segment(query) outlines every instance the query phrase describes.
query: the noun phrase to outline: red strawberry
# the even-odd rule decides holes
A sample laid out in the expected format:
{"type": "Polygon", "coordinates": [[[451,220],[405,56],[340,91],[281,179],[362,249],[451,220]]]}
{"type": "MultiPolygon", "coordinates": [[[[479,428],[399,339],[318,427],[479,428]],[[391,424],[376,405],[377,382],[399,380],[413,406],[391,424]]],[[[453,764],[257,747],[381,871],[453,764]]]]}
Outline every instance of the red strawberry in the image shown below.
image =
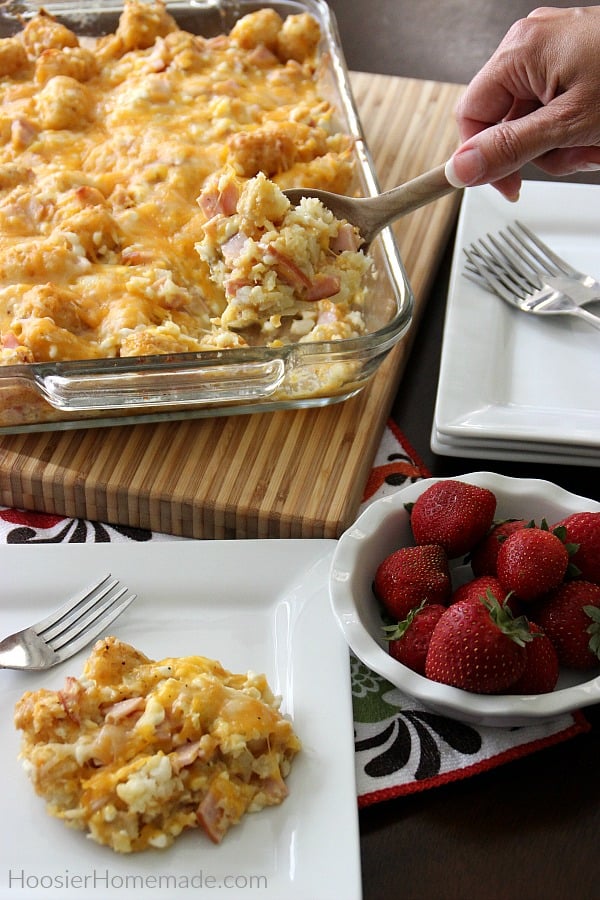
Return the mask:
{"type": "Polygon", "coordinates": [[[558,586],[564,579],[569,563],[569,550],[559,536],[551,531],[542,522],[542,527],[528,526],[513,533],[501,544],[497,559],[497,577],[507,592],[514,592],[522,600],[532,600],[539,597],[558,586]]]}
{"type": "Polygon", "coordinates": [[[501,604],[506,596],[506,592],[497,578],[491,575],[485,575],[471,580],[461,585],[454,590],[450,599],[450,603],[454,603],[466,600],[471,600],[480,601],[485,599],[488,589],[501,604]]]}
{"type": "Polygon", "coordinates": [[[509,606],[513,616],[518,616],[521,611],[521,606],[517,597],[513,594],[508,594],[496,577],[489,575],[477,577],[457,587],[452,594],[450,600],[450,604],[464,600],[473,600],[480,601],[486,599],[488,590],[501,605],[505,603],[509,606]]]}
{"type": "Polygon", "coordinates": [[[590,669],[600,666],[600,586],[583,580],[574,580],[563,584],[541,601],[534,611],[535,620],[553,643],[557,653],[560,664],[573,669],[590,669]]]}
{"type": "Polygon", "coordinates": [[[416,544],[439,544],[444,547],[449,558],[453,558],[466,554],[482,539],[492,524],[496,506],[496,496],[488,489],[454,479],[446,479],[435,483],[426,489],[409,508],[411,525],[416,544]]]}
{"type": "Polygon", "coordinates": [[[538,694],[552,692],[556,685],[559,673],[559,663],[557,653],[551,641],[535,623],[530,623],[530,630],[535,638],[526,644],[526,666],[524,672],[518,680],[510,689],[509,693],[522,694],[538,694]]]}
{"type": "Polygon", "coordinates": [[[476,693],[495,694],[507,692],[523,673],[526,666],[525,642],[532,639],[527,620],[523,618],[514,619],[508,608],[499,604],[491,595],[483,602],[462,601],[449,606],[437,624],[430,641],[426,662],[425,675],[431,679],[476,693]]]}
{"type": "Polygon", "coordinates": [[[445,604],[451,594],[451,585],[448,560],[444,550],[437,544],[417,547],[404,547],[387,556],[379,566],[375,574],[374,589],[376,595],[391,616],[396,620],[404,620],[410,611],[424,602],[445,604]]]}
{"type": "Polygon", "coordinates": [[[484,575],[497,575],[497,558],[501,544],[509,535],[527,525],[527,521],[522,519],[509,519],[494,525],[491,530],[474,549],[471,555],[470,562],[474,575],[478,577],[484,575]]]}
{"type": "Polygon", "coordinates": [[[578,548],[572,555],[570,561],[579,570],[581,579],[600,584],[600,512],[581,512],[570,515],[559,522],[553,528],[564,527],[566,531],[566,540],[570,543],[577,544],[578,548]]]}
{"type": "Polygon", "coordinates": [[[446,609],[444,605],[423,603],[418,607],[411,611],[405,619],[395,625],[385,627],[389,644],[389,654],[398,661],[421,675],[425,674],[425,662],[430,639],[435,626],[446,609]]]}

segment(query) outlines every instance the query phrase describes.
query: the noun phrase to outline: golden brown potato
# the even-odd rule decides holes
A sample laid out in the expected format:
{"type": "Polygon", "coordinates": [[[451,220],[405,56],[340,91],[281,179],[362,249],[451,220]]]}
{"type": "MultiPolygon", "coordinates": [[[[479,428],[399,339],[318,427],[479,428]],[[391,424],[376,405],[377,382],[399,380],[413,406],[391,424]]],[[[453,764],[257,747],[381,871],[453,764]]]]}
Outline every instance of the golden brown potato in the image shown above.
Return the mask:
{"type": "Polygon", "coordinates": [[[39,57],[46,49],[61,49],[67,47],[77,47],[79,43],[77,36],[47,13],[41,10],[40,14],[27,22],[22,33],[22,40],[27,52],[32,59],[39,57]]]}
{"type": "Polygon", "coordinates": [[[40,123],[43,128],[53,130],[77,129],[84,127],[86,123],[92,116],[92,97],[83,84],[68,75],[58,75],[51,78],[45,85],[40,92],[37,99],[37,111],[40,123]]]}
{"type": "Polygon", "coordinates": [[[28,61],[27,54],[23,45],[18,39],[12,38],[0,39],[0,77],[14,74],[27,65],[28,61]]]}

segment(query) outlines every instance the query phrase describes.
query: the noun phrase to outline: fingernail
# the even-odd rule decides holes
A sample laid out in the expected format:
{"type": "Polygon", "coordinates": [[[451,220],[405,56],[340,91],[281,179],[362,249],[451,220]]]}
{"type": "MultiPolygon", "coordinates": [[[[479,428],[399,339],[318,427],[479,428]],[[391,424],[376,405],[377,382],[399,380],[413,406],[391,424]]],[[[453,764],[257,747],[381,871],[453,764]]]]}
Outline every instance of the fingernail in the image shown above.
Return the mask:
{"type": "Polygon", "coordinates": [[[445,174],[448,181],[455,187],[459,188],[471,185],[480,181],[485,172],[485,162],[483,157],[479,150],[475,149],[469,149],[456,154],[447,161],[445,168],[445,174]]]}

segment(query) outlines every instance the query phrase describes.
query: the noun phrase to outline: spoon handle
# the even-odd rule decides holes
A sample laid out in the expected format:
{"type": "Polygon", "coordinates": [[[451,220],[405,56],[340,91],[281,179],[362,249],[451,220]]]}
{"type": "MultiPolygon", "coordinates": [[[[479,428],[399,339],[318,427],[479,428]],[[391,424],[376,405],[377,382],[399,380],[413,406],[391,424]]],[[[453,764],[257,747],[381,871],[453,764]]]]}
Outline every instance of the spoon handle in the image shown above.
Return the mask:
{"type": "Polygon", "coordinates": [[[417,209],[455,190],[454,186],[449,183],[445,175],[444,164],[424,173],[409,181],[395,188],[381,194],[378,198],[379,212],[383,227],[396,219],[417,209]]]}

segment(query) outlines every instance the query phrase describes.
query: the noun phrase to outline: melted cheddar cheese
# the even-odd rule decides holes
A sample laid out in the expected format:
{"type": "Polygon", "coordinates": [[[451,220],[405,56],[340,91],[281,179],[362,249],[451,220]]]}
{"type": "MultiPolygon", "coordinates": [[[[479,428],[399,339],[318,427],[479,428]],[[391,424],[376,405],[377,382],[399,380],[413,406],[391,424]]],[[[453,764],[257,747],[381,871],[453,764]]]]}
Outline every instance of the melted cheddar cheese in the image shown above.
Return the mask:
{"type": "Polygon", "coordinates": [[[23,732],[22,759],[36,791],[47,801],[48,811],[70,826],[87,831],[92,839],[123,853],[170,846],[183,830],[200,827],[218,844],[230,826],[238,823],[244,814],[283,802],[288,792],[284,779],[300,746],[290,722],[282,716],[264,675],[234,674],[224,669],[219,662],[198,656],[153,660],[112,636],[96,643],[79,679],[69,676],[62,691],[41,690],[25,693],[16,706],[15,725],[23,732]]]}
{"type": "MultiPolygon", "coordinates": [[[[243,181],[262,173],[282,188],[294,185],[347,191],[352,177],[351,141],[334,129],[332,106],[320,95],[317,78],[319,26],[309,14],[290,15],[284,21],[273,9],[261,9],[239,20],[229,34],[207,39],[181,30],[162,3],[127,0],[115,32],[95,40],[80,37],[45,12],[33,17],[15,37],[0,39],[0,364],[135,356],[232,348],[273,340],[272,325],[257,337],[220,320],[227,301],[195,247],[212,212],[198,202],[227,171],[243,181]]],[[[351,322],[350,333],[361,333],[360,323],[351,322]]]]}

